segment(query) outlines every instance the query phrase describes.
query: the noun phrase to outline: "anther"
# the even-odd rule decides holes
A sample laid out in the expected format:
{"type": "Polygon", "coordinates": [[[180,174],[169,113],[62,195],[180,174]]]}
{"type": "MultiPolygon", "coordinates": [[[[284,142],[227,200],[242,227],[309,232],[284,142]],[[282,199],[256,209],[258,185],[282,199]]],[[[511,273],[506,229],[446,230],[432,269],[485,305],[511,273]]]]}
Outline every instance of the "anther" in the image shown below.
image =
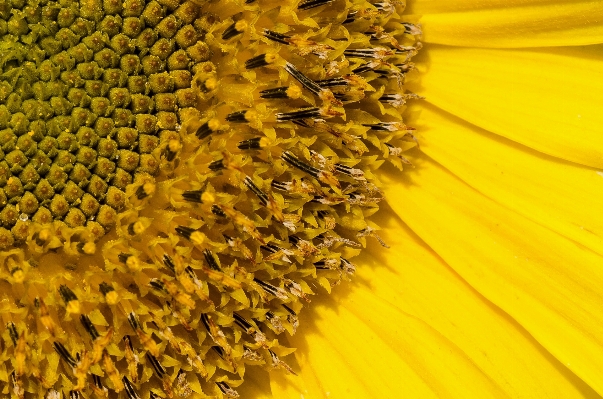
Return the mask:
{"type": "Polygon", "coordinates": [[[195,134],[199,140],[201,140],[207,137],[212,133],[218,130],[220,126],[220,123],[218,119],[210,119],[210,120],[206,122],[199,127],[195,133],[195,134]]]}
{"type": "Polygon", "coordinates": [[[191,191],[186,191],[182,193],[182,197],[187,201],[189,202],[202,203],[202,198],[204,191],[202,190],[189,190],[191,191]]]}
{"type": "Polygon", "coordinates": [[[294,121],[302,119],[313,119],[321,117],[321,112],[319,108],[307,108],[305,109],[301,109],[296,111],[285,113],[277,113],[276,116],[278,122],[290,121],[294,121]]]}
{"type": "Polygon", "coordinates": [[[348,85],[348,81],[341,77],[336,77],[334,78],[327,79],[321,80],[319,80],[314,83],[318,84],[321,88],[332,87],[342,86],[346,86],[348,85]]]}
{"type": "Polygon", "coordinates": [[[335,170],[340,173],[347,175],[357,180],[366,180],[364,177],[364,173],[362,170],[354,168],[341,164],[335,164],[335,170]]]}
{"type": "Polygon", "coordinates": [[[17,345],[17,342],[19,338],[19,334],[18,333],[15,325],[13,322],[9,322],[7,325],[8,331],[9,331],[9,335],[15,346],[17,345]]]}
{"type": "Polygon", "coordinates": [[[315,168],[308,164],[300,160],[288,151],[285,151],[281,156],[282,159],[289,164],[302,171],[309,174],[318,179],[321,172],[319,169],[315,168]]]}
{"type": "Polygon", "coordinates": [[[298,6],[298,9],[303,10],[308,10],[317,7],[329,4],[335,1],[333,0],[304,0],[306,1],[302,1],[298,6]]]}
{"type": "Polygon", "coordinates": [[[215,383],[223,394],[230,398],[238,398],[240,395],[233,389],[224,381],[219,381],[215,383]]]}
{"type": "Polygon", "coordinates": [[[237,147],[242,150],[257,150],[261,149],[261,147],[262,137],[256,137],[251,139],[240,141],[237,145],[237,147]]]}
{"type": "Polygon", "coordinates": [[[168,142],[168,146],[166,148],[166,159],[169,163],[170,162],[174,160],[178,152],[182,147],[182,145],[180,141],[175,139],[173,139],[168,142]]]}
{"type": "Polygon", "coordinates": [[[375,47],[377,48],[359,49],[348,49],[344,51],[344,55],[349,57],[366,58],[383,59],[390,56],[394,55],[394,51],[390,49],[382,47],[375,47]]]}
{"type": "Polygon", "coordinates": [[[136,195],[139,200],[141,200],[145,198],[154,194],[156,188],[155,184],[150,182],[147,182],[142,185],[138,187],[136,191],[136,195]]]}
{"type": "Polygon", "coordinates": [[[224,160],[222,159],[211,162],[208,166],[208,167],[211,171],[216,172],[225,169],[224,160]]]}
{"type": "Polygon", "coordinates": [[[56,342],[53,342],[53,346],[55,350],[65,362],[69,364],[72,367],[76,367],[77,363],[76,361],[64,346],[64,345],[59,342],[54,341],[56,342]]]}
{"type": "Polygon", "coordinates": [[[280,98],[295,99],[300,98],[302,94],[300,87],[296,85],[292,85],[290,86],[286,86],[263,90],[260,93],[260,97],[266,99],[282,99],[280,98]]]}
{"type": "Polygon", "coordinates": [[[80,395],[79,391],[74,390],[70,390],[69,393],[69,399],[80,399],[80,395]]]}
{"type": "Polygon", "coordinates": [[[271,40],[279,43],[288,45],[289,43],[288,39],[292,38],[290,36],[271,31],[267,29],[264,29],[263,33],[265,37],[271,40]]]}
{"type": "Polygon", "coordinates": [[[259,199],[261,203],[265,206],[269,203],[269,199],[268,195],[258,188],[248,175],[244,180],[244,183],[246,187],[250,189],[259,199]]]}
{"type": "Polygon", "coordinates": [[[80,314],[80,321],[93,340],[97,339],[100,336],[98,332],[93,324],[87,315],[82,314],[81,316],[80,314]]]}
{"type": "Polygon", "coordinates": [[[167,293],[166,287],[165,287],[164,283],[157,279],[152,279],[149,281],[149,285],[156,290],[165,293],[167,293]]]}
{"type": "Polygon", "coordinates": [[[357,10],[351,10],[353,11],[349,11],[346,17],[346,19],[341,23],[346,24],[351,23],[355,21],[356,20],[356,16],[358,12],[357,10]]]}
{"type": "Polygon", "coordinates": [[[165,368],[160,364],[156,357],[147,352],[146,355],[147,360],[150,362],[155,372],[160,379],[161,379],[165,376],[166,372],[165,368]]]}
{"type": "Polygon", "coordinates": [[[223,40],[228,40],[235,36],[244,32],[247,28],[247,23],[244,19],[239,21],[235,22],[232,24],[223,32],[222,37],[223,40]]]}
{"type": "Polygon", "coordinates": [[[287,62],[285,68],[287,72],[307,89],[316,95],[319,95],[324,89],[311,79],[302,74],[293,64],[287,62]]]}
{"type": "Polygon", "coordinates": [[[254,278],[254,282],[256,282],[263,290],[272,295],[282,300],[284,300],[288,299],[287,293],[281,288],[268,283],[256,278],[254,278]]]}
{"type": "Polygon", "coordinates": [[[241,111],[237,111],[226,116],[226,121],[237,123],[245,123],[249,122],[249,118],[245,117],[248,112],[247,110],[243,110],[241,111]]]}
{"type": "Polygon", "coordinates": [[[172,259],[166,254],[165,253],[162,259],[164,265],[173,272],[175,272],[175,265],[172,259]]]}
{"type": "Polygon", "coordinates": [[[210,268],[217,271],[220,271],[220,268],[214,256],[211,251],[207,249],[203,251],[204,257],[210,268]]]}
{"type": "Polygon", "coordinates": [[[267,66],[275,62],[278,56],[274,54],[261,54],[257,56],[250,59],[245,62],[245,68],[248,70],[254,69],[260,67],[267,66]]]}
{"type": "Polygon", "coordinates": [[[140,397],[135,390],[134,387],[130,381],[126,376],[123,376],[122,379],[124,385],[125,391],[128,397],[128,399],[141,399],[140,397]]]}
{"type": "Polygon", "coordinates": [[[175,230],[178,235],[186,239],[190,240],[191,236],[196,230],[186,226],[177,226],[175,230]]]}
{"type": "Polygon", "coordinates": [[[217,216],[222,217],[227,217],[227,215],[220,207],[216,205],[212,205],[211,210],[212,213],[217,216]]]}
{"type": "Polygon", "coordinates": [[[128,314],[127,318],[129,323],[134,330],[142,329],[141,328],[141,327],[137,317],[135,313],[133,312],[132,312],[128,314]]]}

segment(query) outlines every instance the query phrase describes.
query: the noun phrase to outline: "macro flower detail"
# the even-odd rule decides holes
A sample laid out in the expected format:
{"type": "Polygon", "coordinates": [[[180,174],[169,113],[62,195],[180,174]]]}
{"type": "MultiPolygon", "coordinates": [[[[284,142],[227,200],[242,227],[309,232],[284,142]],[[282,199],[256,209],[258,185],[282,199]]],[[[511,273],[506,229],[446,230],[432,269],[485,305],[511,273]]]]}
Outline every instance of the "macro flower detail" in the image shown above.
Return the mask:
{"type": "Polygon", "coordinates": [[[404,89],[405,74],[415,67],[411,61],[421,47],[419,27],[402,19],[403,4],[388,0],[374,3],[306,0],[300,2],[140,0],[22,1],[0,1],[0,46],[2,53],[0,92],[0,224],[0,312],[5,328],[0,367],[0,391],[19,397],[128,397],[236,397],[248,366],[294,373],[286,358],[294,350],[281,342],[284,335],[295,335],[302,307],[319,290],[329,290],[355,273],[354,259],[370,239],[387,248],[371,218],[383,196],[376,170],[386,161],[401,169],[410,163],[403,153],[417,144],[412,129],[401,118],[406,101],[420,97],[404,89]]]}

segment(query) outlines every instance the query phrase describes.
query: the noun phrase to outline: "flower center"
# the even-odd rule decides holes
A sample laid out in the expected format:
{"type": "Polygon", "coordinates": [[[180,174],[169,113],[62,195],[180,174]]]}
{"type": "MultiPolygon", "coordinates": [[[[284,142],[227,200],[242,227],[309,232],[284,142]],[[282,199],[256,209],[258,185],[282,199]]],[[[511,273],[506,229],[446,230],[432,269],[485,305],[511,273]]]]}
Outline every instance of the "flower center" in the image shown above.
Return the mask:
{"type": "Polygon", "coordinates": [[[420,44],[415,41],[419,28],[401,19],[402,5],[389,0],[379,2],[327,0],[280,1],[270,0],[181,1],[161,0],[0,1],[0,144],[2,159],[0,163],[0,314],[6,324],[9,381],[1,381],[22,399],[26,391],[56,399],[62,389],[75,399],[83,392],[112,397],[123,390],[129,399],[144,397],[192,397],[193,393],[235,398],[245,367],[261,365],[293,372],[282,358],[291,352],[277,340],[285,331],[294,335],[299,324],[297,314],[317,290],[329,290],[356,271],[352,261],[370,236],[382,243],[369,219],[381,198],[376,171],[384,159],[402,168],[404,150],[414,145],[412,131],[399,116],[406,99],[415,97],[401,87],[420,44]]]}

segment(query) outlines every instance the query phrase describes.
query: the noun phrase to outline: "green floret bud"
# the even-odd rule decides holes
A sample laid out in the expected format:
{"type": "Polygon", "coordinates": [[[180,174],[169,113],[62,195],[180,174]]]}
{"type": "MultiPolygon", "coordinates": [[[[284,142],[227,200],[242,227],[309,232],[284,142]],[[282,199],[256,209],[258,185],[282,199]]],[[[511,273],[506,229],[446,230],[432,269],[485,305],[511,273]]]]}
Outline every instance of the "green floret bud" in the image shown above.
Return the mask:
{"type": "Polygon", "coordinates": [[[112,185],[124,191],[128,185],[132,183],[132,176],[122,168],[117,168],[114,176],[111,182],[112,185]]]}
{"type": "Polygon", "coordinates": [[[106,204],[110,206],[114,209],[119,210],[125,205],[125,193],[114,186],[110,186],[107,191],[106,198],[106,204]]]}
{"type": "Polygon", "coordinates": [[[102,178],[95,174],[90,179],[87,189],[87,191],[97,199],[101,199],[105,194],[107,192],[108,186],[107,182],[102,178]]]}
{"type": "Polygon", "coordinates": [[[151,154],[144,154],[143,152],[140,156],[138,171],[152,175],[155,175],[157,172],[159,167],[159,163],[155,156],[151,154]]]}
{"type": "Polygon", "coordinates": [[[85,216],[80,209],[74,208],[70,208],[68,213],[66,217],[65,215],[64,222],[70,227],[76,227],[83,226],[86,220],[85,216]]]}
{"type": "Polygon", "coordinates": [[[103,82],[107,84],[110,88],[117,87],[122,87],[128,83],[128,78],[127,74],[119,69],[105,69],[103,76],[103,82]]]}
{"type": "Polygon", "coordinates": [[[184,50],[178,50],[169,56],[167,63],[167,68],[171,71],[178,70],[182,70],[188,68],[190,62],[190,58],[184,50]]]}
{"type": "Polygon", "coordinates": [[[8,203],[8,199],[3,189],[1,187],[0,190],[0,206],[4,207],[8,203]]]}
{"type": "MultiPolygon", "coordinates": [[[[0,249],[5,250],[11,249],[14,244],[14,239],[12,233],[8,230],[4,228],[0,228],[0,249]]],[[[1,217],[1,213],[0,216],[0,221],[2,220],[1,217]]]]}
{"type": "Polygon", "coordinates": [[[117,217],[116,211],[110,207],[106,205],[102,205],[99,209],[97,219],[98,223],[105,227],[109,227],[114,225],[117,217]]]}
{"type": "Polygon", "coordinates": [[[146,6],[142,14],[143,20],[149,25],[153,27],[157,25],[163,19],[165,14],[162,6],[158,2],[154,1],[150,1],[146,6]]]}
{"type": "Polygon", "coordinates": [[[158,33],[161,37],[167,38],[169,39],[175,36],[177,32],[181,25],[180,21],[173,15],[169,15],[164,18],[157,24],[156,29],[158,33]]]}
{"type": "Polygon", "coordinates": [[[113,119],[109,118],[98,117],[96,121],[94,127],[95,132],[101,137],[106,137],[112,134],[114,128],[114,124],[113,119]]]}
{"type": "Polygon", "coordinates": [[[54,196],[51,202],[50,207],[51,212],[55,218],[60,218],[64,216],[68,212],[70,207],[68,202],[62,194],[59,194],[54,196]]]}
{"type": "Polygon", "coordinates": [[[64,185],[68,178],[67,174],[60,165],[53,164],[50,168],[49,172],[47,173],[46,178],[51,186],[56,190],[57,187],[61,187],[61,185],[64,185]]]}
{"type": "Polygon", "coordinates": [[[63,28],[67,28],[71,26],[74,22],[78,15],[77,9],[74,4],[74,6],[67,8],[61,8],[57,16],[57,22],[59,26],[63,28]]]}
{"type": "Polygon", "coordinates": [[[87,80],[84,87],[87,94],[91,97],[104,97],[108,94],[109,86],[105,83],[99,80],[87,80]]]}
{"type": "Polygon", "coordinates": [[[38,149],[42,151],[48,156],[52,158],[53,157],[57,155],[58,151],[58,147],[59,145],[57,139],[54,138],[49,136],[46,136],[38,145],[38,149]]]}
{"type": "Polygon", "coordinates": [[[130,107],[133,113],[136,114],[144,113],[148,113],[152,112],[155,106],[153,101],[150,97],[140,94],[133,94],[132,97],[130,107]]]}
{"type": "Polygon", "coordinates": [[[115,168],[115,163],[104,157],[98,157],[97,163],[95,167],[94,172],[96,177],[100,176],[102,178],[106,178],[110,176],[114,172],[115,168]]]}
{"type": "Polygon", "coordinates": [[[34,166],[30,164],[28,164],[19,175],[19,179],[20,179],[24,187],[24,189],[30,191],[34,189],[36,185],[40,178],[40,177],[34,166]]]}
{"type": "Polygon", "coordinates": [[[89,147],[85,146],[82,146],[78,151],[76,157],[76,161],[86,166],[89,166],[96,162],[97,156],[97,152],[93,149],[89,147]]]}
{"type": "Polygon", "coordinates": [[[144,26],[142,21],[136,17],[127,17],[123,19],[122,28],[122,33],[129,37],[133,39],[134,38],[139,35],[142,30],[144,26]]]}
{"type": "Polygon", "coordinates": [[[171,112],[161,111],[157,113],[157,126],[161,129],[165,129],[172,130],[176,129],[178,123],[178,119],[175,113],[171,112]]]}
{"type": "Polygon", "coordinates": [[[187,70],[173,70],[169,72],[169,73],[172,78],[174,83],[174,87],[177,89],[190,88],[192,81],[192,74],[187,70]]]}
{"type": "Polygon", "coordinates": [[[117,142],[111,139],[106,138],[102,138],[99,142],[97,148],[99,156],[104,157],[111,159],[116,155],[117,147],[117,142]]]}
{"type": "Polygon", "coordinates": [[[113,36],[111,40],[111,47],[118,55],[122,56],[125,54],[129,53],[134,50],[134,41],[126,35],[122,34],[118,34],[113,36]]]}
{"type": "Polygon", "coordinates": [[[62,97],[51,97],[50,102],[51,107],[53,108],[56,115],[70,115],[73,109],[73,105],[66,99],[62,97]]]}
{"type": "Polygon", "coordinates": [[[144,93],[146,92],[146,88],[147,80],[145,76],[132,76],[128,78],[128,90],[133,94],[144,93]]]}
{"type": "Polygon", "coordinates": [[[12,174],[9,167],[7,162],[5,161],[0,161],[0,186],[4,186],[12,175],[12,174]]]}
{"type": "Polygon", "coordinates": [[[110,37],[118,34],[121,30],[122,20],[121,16],[117,15],[107,15],[101,22],[98,28],[98,30],[106,34],[110,37]]]}
{"type": "Polygon", "coordinates": [[[6,194],[9,199],[12,199],[16,197],[17,199],[23,194],[24,190],[21,181],[17,178],[13,176],[13,177],[9,178],[4,188],[6,194]]]}
{"type": "Polygon", "coordinates": [[[145,7],[144,1],[138,0],[125,0],[123,4],[123,10],[122,15],[128,17],[137,17],[141,15],[145,7]]]}
{"type": "Polygon", "coordinates": [[[13,89],[13,88],[8,82],[4,81],[0,81],[0,101],[4,102],[5,101],[7,100],[8,96],[12,93],[13,89]]]}
{"type": "Polygon", "coordinates": [[[136,129],[139,133],[152,134],[156,132],[157,128],[157,119],[155,116],[148,114],[136,114],[136,129]]]}
{"type": "Polygon", "coordinates": [[[120,0],[103,0],[103,8],[106,14],[113,15],[117,14],[121,14],[121,13],[123,9],[123,2],[120,0]]]}
{"type": "Polygon", "coordinates": [[[71,114],[71,123],[72,121],[71,130],[75,131],[82,126],[92,126],[94,123],[97,117],[94,113],[91,112],[87,109],[79,107],[75,107],[71,114]]]}
{"type": "Polygon", "coordinates": [[[90,108],[93,114],[97,116],[108,116],[113,112],[114,107],[112,107],[110,102],[108,98],[102,97],[96,97],[92,99],[90,108]]]}
{"type": "Polygon", "coordinates": [[[67,98],[72,105],[78,107],[88,107],[90,104],[91,98],[86,92],[86,90],[79,88],[71,88],[67,94],[67,98]]]}
{"type": "Polygon", "coordinates": [[[34,214],[37,210],[39,205],[37,198],[30,191],[26,191],[19,202],[19,210],[24,213],[30,215],[34,214]]]}
{"type": "Polygon", "coordinates": [[[60,41],[52,37],[44,37],[39,43],[42,50],[46,52],[46,54],[53,55],[59,53],[62,49],[62,45],[60,41]]]}
{"type": "Polygon", "coordinates": [[[121,108],[115,108],[112,114],[112,118],[114,122],[115,127],[127,127],[131,126],[134,121],[134,117],[131,111],[127,109],[121,108]]]}
{"type": "Polygon", "coordinates": [[[52,214],[48,208],[44,207],[39,207],[37,212],[36,212],[32,218],[32,222],[42,224],[47,224],[51,222],[52,222],[52,214]]]}
{"type": "Polygon", "coordinates": [[[71,30],[66,28],[62,28],[56,33],[55,38],[61,42],[64,49],[67,49],[78,44],[80,39],[79,35],[77,35],[71,30]]]}
{"type": "Polygon", "coordinates": [[[70,172],[75,162],[75,154],[74,156],[71,152],[64,150],[60,150],[58,154],[55,159],[55,164],[62,167],[65,172],[70,172]]]}
{"type": "Polygon", "coordinates": [[[134,147],[137,141],[138,133],[136,129],[123,127],[117,129],[117,135],[116,140],[120,148],[128,148],[130,149],[134,147]]]}
{"type": "Polygon", "coordinates": [[[12,129],[4,129],[0,131],[0,145],[1,147],[4,152],[9,152],[15,149],[17,140],[17,136],[14,133],[12,129]]]}
{"type": "Polygon", "coordinates": [[[12,113],[16,113],[20,111],[21,109],[22,103],[22,99],[20,95],[16,93],[11,93],[8,97],[7,101],[6,102],[7,109],[12,113]]]}
{"type": "Polygon", "coordinates": [[[118,167],[130,172],[134,171],[138,166],[140,157],[138,153],[128,150],[123,149],[118,151],[118,155],[119,157],[117,163],[118,167]]]}
{"type": "Polygon", "coordinates": [[[135,55],[130,54],[122,57],[120,61],[120,67],[122,71],[129,75],[133,75],[138,74],[141,68],[139,57],[135,55]]]}
{"type": "Polygon", "coordinates": [[[28,132],[31,136],[36,142],[40,142],[45,136],[46,138],[46,125],[45,121],[41,120],[35,120],[30,123],[29,128],[30,131],[28,132]]]}
{"type": "Polygon", "coordinates": [[[61,72],[60,77],[61,81],[65,83],[67,86],[72,87],[81,87],[84,85],[85,81],[79,74],[76,70],[71,70],[67,71],[61,72]]]}
{"type": "Polygon", "coordinates": [[[199,6],[191,1],[188,1],[182,4],[174,11],[173,15],[182,21],[186,24],[190,24],[198,17],[199,13],[199,6]]]}
{"type": "Polygon", "coordinates": [[[11,165],[11,171],[13,174],[20,173],[24,166],[28,164],[28,159],[22,151],[16,149],[7,154],[5,158],[8,164],[11,165]]]}
{"type": "Polygon", "coordinates": [[[9,228],[13,226],[16,222],[18,218],[19,213],[15,205],[11,204],[7,204],[4,208],[0,213],[0,223],[5,227],[9,228]]]}
{"type": "Polygon", "coordinates": [[[166,72],[154,74],[149,77],[149,82],[150,88],[153,93],[162,93],[169,92],[173,91],[174,87],[174,80],[172,76],[166,72]]]}
{"type": "MultiPolygon", "coordinates": [[[[70,182],[76,183],[80,186],[85,186],[88,182],[88,180],[91,174],[87,167],[81,163],[76,163],[71,171],[69,175],[70,182]]],[[[69,185],[69,181],[67,184],[69,185]]],[[[65,194],[65,192],[62,193],[65,194]]]]}
{"type": "Polygon", "coordinates": [[[146,76],[160,72],[162,72],[165,68],[165,64],[159,57],[152,55],[148,55],[142,58],[142,65],[143,71],[146,76]]]}
{"type": "Polygon", "coordinates": [[[28,158],[34,155],[37,151],[37,145],[36,143],[29,134],[22,134],[17,141],[17,146],[28,158]]]}
{"type": "Polygon", "coordinates": [[[62,194],[64,197],[70,204],[75,202],[80,199],[84,192],[83,191],[78,185],[72,181],[71,180],[66,183],[65,187],[62,192],[62,194]]]}
{"type": "Polygon", "coordinates": [[[109,92],[109,99],[111,103],[114,107],[126,107],[130,104],[131,98],[129,89],[123,88],[112,88],[109,92]]]}
{"type": "Polygon", "coordinates": [[[73,134],[65,132],[62,132],[57,138],[58,148],[64,150],[71,152],[76,150],[79,146],[77,142],[77,138],[73,134]]]}
{"type": "Polygon", "coordinates": [[[53,187],[47,179],[41,179],[38,183],[33,193],[40,202],[43,202],[52,199],[55,193],[53,187]]]}
{"type": "Polygon", "coordinates": [[[79,63],[77,66],[77,70],[83,79],[92,80],[96,80],[101,78],[103,71],[96,62],[92,61],[92,62],[79,63]]]}
{"type": "MultiPolygon", "coordinates": [[[[23,113],[19,112],[13,114],[9,123],[9,127],[12,129],[15,134],[20,135],[24,134],[28,131],[29,121],[27,117],[23,113]]],[[[22,150],[25,151],[27,150],[22,150]]]]}
{"type": "Polygon", "coordinates": [[[197,41],[195,44],[187,48],[186,51],[188,55],[193,61],[197,63],[204,62],[210,60],[211,52],[207,44],[201,41],[197,41]]]}
{"type": "Polygon", "coordinates": [[[150,48],[157,40],[158,38],[157,34],[154,30],[150,28],[146,28],[139,34],[135,40],[135,46],[141,50],[150,48]]]}
{"type": "Polygon", "coordinates": [[[78,63],[86,62],[90,62],[93,58],[94,52],[88,48],[85,44],[81,43],[72,47],[67,50],[68,54],[78,63]]]}
{"type": "Polygon", "coordinates": [[[178,105],[181,108],[190,107],[194,107],[197,105],[198,97],[197,92],[193,89],[190,88],[186,89],[181,89],[176,91],[175,93],[178,105]]]}
{"type": "Polygon", "coordinates": [[[77,139],[79,144],[84,146],[95,147],[99,139],[99,137],[93,128],[85,127],[81,127],[76,134],[77,139]]]}
{"type": "Polygon", "coordinates": [[[185,49],[195,44],[199,39],[198,35],[195,28],[191,25],[186,25],[178,31],[175,37],[176,42],[180,47],[185,49]]]}
{"type": "Polygon", "coordinates": [[[82,200],[80,206],[81,211],[88,217],[90,217],[96,214],[100,206],[100,205],[96,199],[91,195],[87,193],[83,195],[82,200]]]}
{"type": "Polygon", "coordinates": [[[177,100],[175,95],[171,93],[160,93],[155,96],[155,103],[157,111],[163,111],[172,112],[176,110],[177,106],[177,100]]]}
{"type": "Polygon", "coordinates": [[[159,143],[159,138],[155,136],[145,134],[141,134],[139,137],[139,142],[138,146],[139,150],[142,154],[146,153],[150,153],[156,149],[158,147],[159,143]]]}
{"type": "Polygon", "coordinates": [[[170,11],[174,11],[180,4],[180,0],[157,0],[159,4],[165,7],[170,11]]]}
{"type": "Polygon", "coordinates": [[[98,52],[94,54],[94,59],[98,64],[101,68],[105,69],[110,68],[116,68],[119,64],[119,56],[112,50],[108,48],[105,48],[98,52]]]}

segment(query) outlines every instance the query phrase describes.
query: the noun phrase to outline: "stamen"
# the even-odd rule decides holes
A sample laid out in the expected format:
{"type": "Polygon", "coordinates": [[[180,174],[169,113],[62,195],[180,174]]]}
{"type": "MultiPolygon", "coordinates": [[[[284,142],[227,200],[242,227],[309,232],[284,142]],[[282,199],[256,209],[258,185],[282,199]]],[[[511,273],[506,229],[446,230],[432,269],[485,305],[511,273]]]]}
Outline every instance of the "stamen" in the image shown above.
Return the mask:
{"type": "Polygon", "coordinates": [[[122,376],[122,381],[124,385],[125,391],[128,397],[128,399],[141,399],[140,397],[135,390],[134,387],[130,381],[126,376],[122,376]]]}
{"type": "Polygon", "coordinates": [[[53,341],[53,346],[56,352],[60,355],[62,359],[72,367],[76,367],[77,363],[70,353],[67,350],[60,342],[55,341],[54,343],[53,341]]]}
{"type": "Polygon", "coordinates": [[[91,321],[87,315],[82,314],[81,316],[80,314],[80,321],[86,330],[90,335],[92,339],[93,340],[97,339],[100,335],[91,321]]]}
{"type": "Polygon", "coordinates": [[[279,43],[288,45],[289,43],[288,39],[292,38],[290,36],[271,31],[267,29],[264,29],[263,33],[265,37],[269,39],[279,43]]]}
{"type": "Polygon", "coordinates": [[[285,68],[287,72],[307,89],[316,95],[319,95],[324,89],[315,82],[301,73],[293,64],[287,62],[285,68]]]}
{"type": "Polygon", "coordinates": [[[260,201],[264,206],[268,206],[269,198],[267,194],[266,194],[256,186],[253,182],[250,177],[246,176],[246,177],[244,181],[245,186],[249,188],[260,200],[260,201]]]}
{"type": "Polygon", "coordinates": [[[250,59],[245,62],[245,66],[247,70],[254,69],[260,67],[267,66],[274,63],[278,57],[274,54],[261,54],[257,56],[250,59]]]}
{"type": "Polygon", "coordinates": [[[304,0],[298,5],[298,9],[303,10],[308,10],[317,7],[329,4],[335,1],[333,0],[304,0]]]}
{"type": "Polygon", "coordinates": [[[321,116],[321,112],[319,108],[306,108],[308,109],[303,109],[296,111],[285,113],[277,113],[276,116],[278,122],[291,121],[310,118],[311,119],[317,118],[321,116]]]}
{"type": "Polygon", "coordinates": [[[240,141],[237,145],[238,148],[242,150],[257,150],[261,149],[261,147],[262,137],[256,137],[251,139],[240,141]]]}
{"type": "Polygon", "coordinates": [[[166,375],[166,371],[165,369],[154,356],[147,352],[146,355],[147,360],[150,362],[157,376],[161,379],[166,375]]]}
{"type": "Polygon", "coordinates": [[[246,30],[247,26],[247,25],[246,21],[242,20],[234,22],[223,32],[222,37],[223,40],[228,40],[237,35],[242,33],[246,30]]]}
{"type": "Polygon", "coordinates": [[[203,252],[204,257],[210,268],[214,270],[219,271],[221,270],[212,252],[206,249],[203,252]]]}

